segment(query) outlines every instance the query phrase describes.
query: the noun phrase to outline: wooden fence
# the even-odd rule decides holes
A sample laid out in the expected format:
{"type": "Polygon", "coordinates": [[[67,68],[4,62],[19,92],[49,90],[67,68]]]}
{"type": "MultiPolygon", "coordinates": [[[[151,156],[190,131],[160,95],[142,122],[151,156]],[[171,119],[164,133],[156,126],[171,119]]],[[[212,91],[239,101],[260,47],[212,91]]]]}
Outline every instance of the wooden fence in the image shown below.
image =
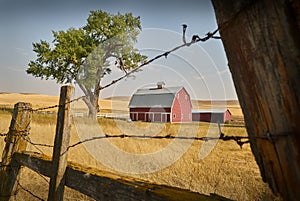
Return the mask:
{"type": "Polygon", "coordinates": [[[252,151],[258,164],[264,181],[268,182],[273,192],[281,194],[284,200],[300,200],[300,122],[300,54],[300,0],[229,0],[225,1],[217,0],[212,0],[220,33],[228,60],[228,64],[236,89],[237,94],[244,114],[247,130],[250,138],[252,151]],[[270,140],[255,140],[266,135],[270,140]]]}
{"type": "Polygon", "coordinates": [[[3,153],[0,174],[0,201],[10,200],[16,188],[18,180],[20,167],[25,166],[44,176],[50,177],[50,182],[48,196],[48,201],[59,201],[63,200],[64,192],[64,187],[67,186],[88,196],[97,200],[158,200],[217,200],[228,200],[219,196],[215,195],[208,196],[187,190],[149,182],[141,180],[136,178],[120,176],[115,174],[73,163],[67,161],[71,124],[71,110],[70,103],[73,97],[74,92],[74,88],[70,86],[62,86],[59,104],[59,108],[57,120],[56,133],[52,157],[35,153],[26,153],[26,149],[32,114],[31,104],[27,103],[18,103],[15,105],[10,127],[6,140],[6,144],[3,153]]]}

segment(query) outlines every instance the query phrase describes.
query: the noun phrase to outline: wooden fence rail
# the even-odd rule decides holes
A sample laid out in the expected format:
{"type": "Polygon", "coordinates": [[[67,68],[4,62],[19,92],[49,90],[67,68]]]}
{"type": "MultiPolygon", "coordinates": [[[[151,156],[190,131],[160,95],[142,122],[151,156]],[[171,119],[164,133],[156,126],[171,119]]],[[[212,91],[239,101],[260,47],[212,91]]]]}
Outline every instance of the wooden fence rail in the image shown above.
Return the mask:
{"type": "Polygon", "coordinates": [[[121,201],[146,200],[164,201],[181,200],[204,200],[209,201],[224,200],[228,199],[215,195],[208,196],[187,190],[149,182],[135,178],[122,176],[116,174],[98,170],[94,168],[87,167],[67,161],[67,155],[69,143],[71,122],[71,109],[70,105],[74,92],[74,88],[70,86],[62,86],[61,91],[57,121],[55,143],[52,157],[34,153],[26,153],[26,149],[32,112],[30,103],[17,103],[14,109],[10,129],[6,139],[6,143],[2,159],[0,173],[0,201],[8,201],[14,193],[18,179],[20,166],[25,166],[44,176],[50,177],[50,182],[48,196],[48,201],[62,201],[64,193],[64,186],[67,186],[88,196],[97,200],[116,200],[121,201]]]}
{"type": "MultiPolygon", "coordinates": [[[[207,195],[203,195],[183,189],[153,183],[130,177],[121,176],[108,172],[98,170],[98,169],[86,167],[76,163],[68,162],[65,174],[65,186],[69,187],[93,198],[97,200],[153,200],[157,201],[178,200],[206,200],[208,201],[217,199],[207,195]]],[[[21,165],[29,168],[47,177],[51,176],[51,158],[45,155],[37,154],[15,153],[14,158],[17,163],[21,165]]]]}

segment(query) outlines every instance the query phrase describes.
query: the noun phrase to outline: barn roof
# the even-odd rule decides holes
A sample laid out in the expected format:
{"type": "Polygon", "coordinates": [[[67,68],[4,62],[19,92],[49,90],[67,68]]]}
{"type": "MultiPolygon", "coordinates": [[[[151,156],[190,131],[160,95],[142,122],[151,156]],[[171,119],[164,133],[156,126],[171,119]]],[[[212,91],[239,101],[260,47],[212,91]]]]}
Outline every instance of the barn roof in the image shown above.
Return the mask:
{"type": "Polygon", "coordinates": [[[172,107],[173,101],[175,97],[177,92],[181,90],[184,87],[167,87],[169,88],[165,88],[159,89],[157,88],[139,89],[134,93],[131,99],[128,107],[131,108],[137,108],[160,107],[167,108],[172,107]]]}

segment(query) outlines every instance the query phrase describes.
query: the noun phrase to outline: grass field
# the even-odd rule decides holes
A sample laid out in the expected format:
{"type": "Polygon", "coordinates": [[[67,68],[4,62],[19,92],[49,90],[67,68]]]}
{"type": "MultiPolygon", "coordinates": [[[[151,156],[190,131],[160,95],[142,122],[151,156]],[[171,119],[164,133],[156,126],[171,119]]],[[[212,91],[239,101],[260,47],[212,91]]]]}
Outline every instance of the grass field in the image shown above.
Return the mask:
{"type": "MultiPolygon", "coordinates": [[[[130,175],[151,181],[187,189],[204,194],[214,193],[235,200],[279,200],[262,180],[258,168],[251,151],[249,144],[244,145],[242,149],[234,142],[230,141],[218,141],[216,146],[208,156],[202,160],[199,159],[199,152],[204,142],[202,141],[193,141],[190,147],[179,159],[169,166],[153,173],[130,175]]],[[[158,130],[157,135],[164,135],[169,134],[174,136],[178,135],[178,131],[182,129],[186,132],[195,131],[197,136],[201,137],[206,135],[209,125],[208,123],[171,124],[167,124],[136,122],[128,122],[120,120],[104,119],[99,119],[99,123],[104,133],[112,135],[136,133],[141,132],[146,133],[150,130],[158,130]]],[[[162,149],[172,142],[172,139],[160,139],[114,138],[109,141],[120,149],[128,153],[140,154],[151,153],[162,149]]],[[[31,126],[30,137],[32,141],[38,143],[53,144],[55,132],[56,117],[55,114],[34,114],[31,126]]],[[[13,104],[19,101],[31,102],[34,108],[48,106],[57,104],[58,97],[40,95],[0,94],[0,107],[12,108],[13,104]]],[[[20,182],[23,186],[44,199],[47,199],[48,182],[49,180],[28,169],[22,169],[20,182]]],[[[114,171],[100,163],[88,153],[84,145],[80,145],[70,149],[68,159],[75,162],[94,167],[103,170],[114,171]]],[[[108,111],[113,110],[126,111],[128,100],[107,100],[100,101],[101,108],[108,111]]],[[[0,111],[0,133],[7,133],[12,114],[6,111],[0,111]]],[[[91,200],[91,199],[79,193],[67,188],[65,195],[65,200],[91,200]]],[[[226,134],[231,135],[247,135],[246,131],[244,127],[225,127],[221,130],[226,134]]],[[[228,108],[232,111],[234,118],[242,119],[242,114],[237,101],[227,103],[228,108]]],[[[32,145],[28,145],[28,151],[40,152],[49,155],[52,153],[52,148],[42,147],[36,147],[32,145]]],[[[25,191],[20,190],[14,200],[34,200],[34,198],[25,191]]],[[[73,124],[71,135],[71,140],[70,145],[80,141],[77,131],[73,124]]],[[[205,107],[210,107],[209,102],[201,102],[198,105],[205,107]]],[[[4,146],[4,139],[0,137],[0,149],[2,150],[4,146]]],[[[76,106],[80,108],[83,102],[76,106]]],[[[115,157],[110,160],[117,160],[115,157]]]]}

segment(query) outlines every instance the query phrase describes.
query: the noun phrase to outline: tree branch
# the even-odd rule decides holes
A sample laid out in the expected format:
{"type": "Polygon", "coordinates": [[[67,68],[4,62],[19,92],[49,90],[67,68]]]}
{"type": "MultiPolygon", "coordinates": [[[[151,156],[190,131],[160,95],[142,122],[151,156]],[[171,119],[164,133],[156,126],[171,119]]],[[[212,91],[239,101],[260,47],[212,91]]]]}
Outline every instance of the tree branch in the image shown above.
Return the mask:
{"type": "MultiPolygon", "coordinates": [[[[184,47],[189,47],[189,46],[198,42],[204,42],[212,38],[215,39],[220,39],[220,37],[215,35],[219,30],[219,28],[218,28],[212,32],[208,32],[205,37],[201,38],[197,35],[193,35],[193,36],[190,42],[184,42],[183,44],[176,47],[159,55],[158,55],[146,62],[140,65],[136,68],[130,71],[125,73],[126,74],[112,81],[108,84],[102,87],[100,86],[99,86],[101,91],[102,90],[111,86],[127,77],[132,74],[138,71],[145,66],[162,57],[168,58],[166,57],[171,53],[176,51],[184,47]]],[[[186,28],[187,27],[183,28],[186,29],[186,28]]]]}
{"type": "Polygon", "coordinates": [[[90,96],[86,96],[84,97],[83,98],[84,103],[85,102],[89,109],[89,111],[92,110],[96,109],[94,108],[92,103],[91,103],[90,99],[86,98],[90,96]]]}
{"type": "Polygon", "coordinates": [[[80,88],[87,97],[89,94],[85,86],[83,85],[79,82],[77,82],[80,88]]]}

